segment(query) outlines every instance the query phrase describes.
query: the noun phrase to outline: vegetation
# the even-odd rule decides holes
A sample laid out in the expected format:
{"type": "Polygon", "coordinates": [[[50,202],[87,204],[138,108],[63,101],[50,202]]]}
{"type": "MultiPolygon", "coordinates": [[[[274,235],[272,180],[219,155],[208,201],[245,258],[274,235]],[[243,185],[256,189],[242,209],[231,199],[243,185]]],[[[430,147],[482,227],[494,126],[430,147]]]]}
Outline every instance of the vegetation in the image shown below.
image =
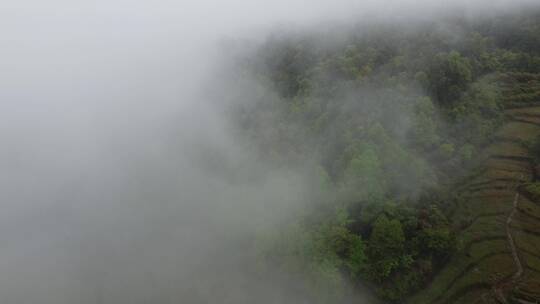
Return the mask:
{"type": "MultiPolygon", "coordinates": [[[[261,86],[250,104],[236,104],[233,112],[242,127],[244,136],[256,144],[264,157],[284,166],[308,162],[316,169],[325,187],[317,185],[316,208],[300,218],[283,226],[275,235],[260,235],[256,240],[263,263],[303,274],[309,277],[306,292],[316,292],[321,303],[334,303],[345,294],[346,281],[368,283],[383,299],[399,302],[426,285],[460,247],[456,237],[456,227],[451,220],[453,210],[462,200],[457,190],[463,177],[471,172],[480,150],[494,139],[495,131],[504,121],[504,108],[538,101],[538,91],[530,87],[540,87],[540,60],[540,11],[473,20],[458,16],[448,20],[427,22],[407,26],[383,24],[353,27],[345,39],[330,46],[315,33],[273,36],[261,47],[241,60],[239,75],[248,75],[261,86]],[[524,77],[530,85],[520,87],[524,77]]],[[[530,193],[539,193],[537,183],[526,187],[530,193]]],[[[511,264],[511,259],[495,256],[504,265],[511,264]]],[[[467,226],[470,219],[462,218],[458,225],[467,226]]],[[[470,277],[474,282],[484,284],[483,278],[470,277]]],[[[501,132],[512,138],[514,130],[501,132]]],[[[533,149],[540,150],[536,141],[533,149]]]]}

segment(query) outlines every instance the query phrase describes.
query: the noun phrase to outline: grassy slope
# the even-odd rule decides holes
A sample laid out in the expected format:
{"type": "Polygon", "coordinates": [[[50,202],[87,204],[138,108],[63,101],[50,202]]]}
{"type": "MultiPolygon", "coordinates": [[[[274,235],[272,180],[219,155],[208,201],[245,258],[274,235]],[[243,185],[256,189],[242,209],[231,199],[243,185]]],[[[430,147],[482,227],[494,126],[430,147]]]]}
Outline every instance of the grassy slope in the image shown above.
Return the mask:
{"type": "MultiPolygon", "coordinates": [[[[524,143],[540,135],[540,100],[534,101],[528,100],[519,105],[509,99],[507,111],[507,121],[503,127],[497,131],[496,141],[483,151],[482,171],[464,187],[460,189],[467,198],[462,205],[458,206],[452,220],[459,231],[460,250],[453,256],[451,261],[436,275],[429,286],[409,299],[408,303],[526,303],[540,300],[540,200],[532,201],[522,190],[521,184],[534,180],[535,176],[529,151],[524,143]],[[522,265],[523,273],[517,275],[518,263],[512,255],[512,248],[507,233],[507,228],[512,236],[518,258],[522,265]],[[515,210],[513,204],[514,198],[518,198],[515,210]]],[[[509,95],[515,93],[515,88],[527,87],[526,83],[518,83],[507,88],[509,95]]]]}

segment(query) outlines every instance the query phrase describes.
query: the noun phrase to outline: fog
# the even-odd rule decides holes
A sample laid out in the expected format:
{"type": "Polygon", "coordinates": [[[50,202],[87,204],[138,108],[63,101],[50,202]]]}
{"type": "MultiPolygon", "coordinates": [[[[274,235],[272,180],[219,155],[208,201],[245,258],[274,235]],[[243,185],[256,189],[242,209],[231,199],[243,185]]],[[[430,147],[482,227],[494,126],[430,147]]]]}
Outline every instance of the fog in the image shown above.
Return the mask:
{"type": "MultiPolygon", "coordinates": [[[[310,28],[369,16],[373,18],[413,18],[441,13],[450,6],[443,1],[316,1],[312,0],[266,1],[127,1],[7,0],[0,6],[0,303],[48,304],[81,303],[253,303],[302,303],[300,296],[280,287],[279,274],[253,275],[254,260],[243,244],[264,221],[270,228],[307,206],[311,180],[302,167],[286,169],[273,167],[252,153],[249,144],[236,137],[231,125],[215,106],[220,101],[207,99],[216,79],[212,75],[223,64],[221,41],[228,39],[262,40],[275,28],[310,28]]],[[[484,7],[481,2],[464,1],[451,7],[478,13],[484,7]]],[[[507,9],[512,1],[490,1],[490,12],[507,9]]]]}

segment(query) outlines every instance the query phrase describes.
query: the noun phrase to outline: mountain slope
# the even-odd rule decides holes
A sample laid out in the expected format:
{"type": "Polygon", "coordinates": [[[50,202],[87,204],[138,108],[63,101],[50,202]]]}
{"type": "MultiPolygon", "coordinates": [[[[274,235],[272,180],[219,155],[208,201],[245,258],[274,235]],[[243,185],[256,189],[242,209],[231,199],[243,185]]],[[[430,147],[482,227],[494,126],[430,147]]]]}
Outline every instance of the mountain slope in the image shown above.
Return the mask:
{"type": "Polygon", "coordinates": [[[506,89],[507,110],[505,110],[508,120],[497,132],[493,143],[484,149],[482,163],[474,176],[459,190],[465,199],[455,208],[452,220],[458,232],[458,242],[461,248],[438,274],[426,289],[410,299],[408,303],[510,303],[517,301],[534,303],[540,300],[540,200],[528,191],[526,185],[534,182],[537,177],[530,145],[540,134],[540,101],[528,100],[517,102],[512,98],[520,88],[532,88],[536,83],[537,75],[515,75],[508,76],[511,84],[506,89]]]}

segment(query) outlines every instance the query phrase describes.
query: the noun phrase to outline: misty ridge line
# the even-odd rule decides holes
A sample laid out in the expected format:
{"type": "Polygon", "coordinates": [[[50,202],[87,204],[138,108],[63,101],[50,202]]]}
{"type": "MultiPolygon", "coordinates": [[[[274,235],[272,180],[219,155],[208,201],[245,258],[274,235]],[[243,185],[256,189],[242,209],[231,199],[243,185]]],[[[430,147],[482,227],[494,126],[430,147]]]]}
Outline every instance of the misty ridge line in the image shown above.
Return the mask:
{"type": "MultiPolygon", "coordinates": [[[[259,152],[271,159],[277,160],[278,164],[284,159],[284,166],[304,161],[312,157],[326,165],[324,157],[317,150],[320,139],[328,140],[328,134],[320,134],[313,130],[302,130],[303,119],[309,120],[310,111],[312,111],[310,102],[317,104],[318,100],[314,100],[302,101],[304,90],[307,96],[314,96],[318,97],[316,88],[304,85],[300,79],[304,77],[314,82],[319,84],[327,82],[331,82],[337,78],[338,79],[344,75],[323,74],[318,74],[317,71],[310,70],[310,65],[317,65],[317,62],[310,61],[310,56],[317,56],[326,52],[338,52],[346,45],[340,45],[339,39],[328,39],[328,41],[320,38],[319,32],[315,32],[301,33],[296,35],[285,32],[271,37],[268,42],[258,49],[255,50],[255,55],[250,54],[243,58],[242,57],[233,63],[240,66],[237,73],[241,74],[246,72],[243,65],[243,61],[248,61],[252,58],[263,58],[260,60],[255,60],[249,63],[245,66],[254,66],[251,77],[257,78],[263,83],[263,87],[259,88],[257,83],[253,83],[249,80],[245,83],[240,82],[240,87],[244,86],[251,89],[233,89],[233,96],[236,91],[244,92],[248,91],[248,98],[237,97],[233,97],[234,100],[240,100],[239,104],[233,104],[238,107],[237,111],[240,112],[238,116],[234,116],[233,120],[238,120],[241,128],[249,130],[256,130],[253,135],[247,132],[246,136],[254,136],[253,140],[259,141],[262,146],[259,152]],[[288,134],[295,134],[291,138],[290,142],[296,142],[300,147],[307,149],[298,153],[298,155],[288,155],[289,149],[295,150],[294,146],[287,146],[288,134]],[[278,129],[278,134],[271,134],[265,131],[265,127],[270,127],[273,123],[286,124],[283,133],[279,134],[279,126],[278,129]],[[273,60],[285,58],[285,65],[280,66],[280,63],[273,60]],[[241,100],[257,100],[248,104],[242,104],[241,100]],[[297,81],[297,87],[288,87],[288,85],[297,81]],[[287,78],[286,72],[293,74],[293,78],[287,78]],[[265,91],[266,86],[272,88],[269,92],[265,91]],[[262,111],[264,115],[258,116],[257,111],[262,111]],[[284,142],[283,150],[278,146],[284,142]],[[293,67],[287,71],[287,64],[293,67]],[[283,97],[282,104],[277,101],[283,97]],[[274,143],[278,148],[270,147],[274,143]],[[274,52],[279,54],[272,58],[274,52]],[[308,118],[302,117],[305,112],[308,118]],[[303,135],[298,136],[294,133],[299,133],[303,135]],[[286,80],[280,83],[284,77],[286,80]],[[261,73],[262,69],[262,76],[256,73],[261,73]],[[285,70],[285,75],[281,74],[285,70]],[[319,39],[313,39],[317,36],[319,39]],[[294,120],[296,119],[300,120],[300,122],[294,120]],[[313,40],[317,41],[312,44],[313,40]],[[310,150],[315,150],[315,152],[309,151],[310,150]],[[271,116],[274,113],[275,117],[271,116]],[[321,135],[321,138],[316,138],[321,135]],[[279,156],[275,157],[276,153],[279,156]],[[259,136],[263,138],[257,138],[259,136]]],[[[404,94],[408,97],[413,97],[410,101],[410,105],[398,110],[403,110],[398,117],[403,119],[403,124],[396,124],[399,126],[397,130],[390,130],[391,136],[401,142],[410,140],[405,135],[412,129],[417,128],[407,116],[419,115],[421,119],[425,119],[424,115],[434,116],[436,121],[424,120],[428,128],[434,127],[439,128],[444,127],[455,128],[449,132],[455,132],[468,127],[467,122],[459,123],[455,126],[447,125],[448,123],[441,117],[437,117],[442,113],[435,113],[438,109],[434,109],[432,102],[425,95],[431,95],[431,93],[413,85],[412,92],[408,91],[396,92],[385,92],[384,85],[379,85],[366,81],[365,85],[363,84],[358,87],[352,86],[352,88],[347,86],[338,89],[337,98],[333,94],[333,100],[338,104],[337,108],[341,115],[350,111],[359,110],[363,110],[367,113],[378,110],[378,107],[384,107],[385,103],[381,104],[381,97],[390,99],[390,105],[392,102],[392,94],[404,94]],[[396,131],[398,133],[391,133],[396,131]],[[416,99],[420,97],[420,100],[416,99]]],[[[436,28],[435,32],[443,37],[449,41],[450,49],[456,46],[459,50],[460,44],[466,43],[467,37],[470,33],[466,27],[462,28],[459,25],[453,24],[457,21],[449,18],[449,20],[435,21],[430,21],[420,20],[418,24],[412,22],[405,27],[404,31],[406,35],[413,35],[417,31],[421,32],[426,23],[436,28]]],[[[430,171],[429,165],[424,164],[422,158],[425,156],[419,153],[419,159],[411,158],[412,162],[417,164],[420,167],[429,167],[427,168],[422,168],[423,173],[418,174],[428,178],[428,183],[424,184],[417,183],[418,179],[414,180],[407,176],[402,177],[398,177],[397,189],[390,190],[399,197],[401,193],[406,192],[409,197],[405,196],[405,200],[425,200],[425,197],[415,197],[415,195],[410,196],[410,193],[436,186],[438,177],[430,171]],[[402,179],[401,183],[398,179],[402,179]],[[409,186],[405,185],[409,182],[409,186]]],[[[476,79],[477,81],[470,90],[464,98],[478,98],[478,97],[470,97],[468,94],[478,94],[480,99],[488,100],[492,99],[496,100],[500,98],[496,93],[488,93],[491,91],[498,91],[498,89],[493,83],[498,77],[496,73],[491,74],[487,73],[476,79]]],[[[377,156],[372,154],[378,152],[375,148],[367,146],[359,146],[358,150],[366,149],[365,155],[361,153],[362,159],[353,159],[351,162],[352,166],[351,171],[356,170],[355,166],[360,167],[365,172],[376,173],[378,169],[370,166],[369,162],[377,162],[377,156]]],[[[354,185],[352,189],[347,189],[347,180],[343,191],[339,188],[338,192],[322,199],[323,200],[327,199],[346,200],[355,195],[354,192],[359,192],[354,187],[359,187],[370,188],[365,185],[372,185],[377,186],[373,180],[360,178],[361,185],[354,185]],[[351,193],[346,193],[351,190],[351,193]]],[[[452,50],[447,53],[426,55],[428,58],[430,55],[437,60],[457,60],[458,64],[463,64],[465,73],[463,75],[464,78],[472,78],[466,71],[469,62],[460,58],[460,53],[452,50]],[[462,60],[462,63],[458,62],[462,60]]],[[[445,154],[450,155],[454,153],[454,143],[446,143],[442,142],[438,156],[431,153],[431,161],[436,160],[445,154]]],[[[473,153],[475,147],[467,143],[459,148],[458,154],[466,158],[473,153]]],[[[419,138],[414,140],[429,140],[427,148],[435,142],[439,141],[438,135],[425,133],[421,136],[428,136],[423,139],[419,138]]],[[[432,211],[435,217],[441,216],[440,223],[430,223],[427,225],[448,225],[447,220],[441,215],[436,206],[432,211]]],[[[367,131],[367,133],[377,134],[380,137],[385,138],[384,129],[381,132],[381,125],[367,131]]],[[[498,119],[496,113],[495,116],[487,119],[487,124],[490,128],[496,128],[498,119]]],[[[395,226],[395,219],[387,223],[384,218],[374,224],[379,226],[390,225],[395,226]]],[[[453,234],[448,232],[447,228],[437,228],[449,238],[445,241],[452,242],[453,234]]],[[[335,180],[336,176],[331,172],[332,168],[324,167],[328,171],[323,173],[323,178],[329,174],[329,178],[335,180]]],[[[418,73],[415,77],[417,82],[425,82],[427,75],[418,73]]],[[[357,50],[348,46],[345,49],[344,56],[348,56],[348,52],[352,53],[352,58],[357,50]]],[[[384,33],[392,34],[393,28],[386,29],[383,21],[382,23],[382,29],[379,34],[384,33]],[[388,32],[383,31],[388,29],[388,32]]],[[[461,18],[467,22],[474,23],[473,19],[464,18],[461,16],[457,18],[458,22],[462,20],[461,18]]],[[[339,124],[331,120],[327,125],[331,131],[334,125],[339,124]]],[[[402,299],[400,294],[396,297],[390,293],[387,297],[395,297],[392,300],[402,299]]],[[[238,49],[247,46],[241,43],[237,47],[238,49]]],[[[358,194],[351,202],[352,203],[359,199],[358,194]]],[[[383,295],[386,293],[379,288],[378,292],[383,295]]],[[[352,74],[356,73],[361,75],[362,71],[353,71],[352,74]]],[[[363,195],[374,195],[369,193],[359,195],[361,200],[363,195]]],[[[349,175],[347,167],[345,174],[345,178],[349,175]]],[[[377,79],[380,75],[376,73],[373,78],[377,79]]],[[[346,44],[348,39],[340,37],[346,44]]],[[[448,250],[451,253],[452,248],[446,248],[442,251],[448,250]]],[[[361,39],[363,33],[360,31],[359,38],[361,39]]],[[[463,140],[472,140],[464,136],[463,140]]],[[[382,145],[387,145],[384,138],[382,145]]],[[[499,105],[493,104],[492,107],[499,107],[499,105]]],[[[384,77],[384,69],[380,74],[384,77]]],[[[383,121],[383,128],[387,127],[383,121]]],[[[337,175],[338,180],[343,177],[337,175]]],[[[368,251],[369,256],[374,254],[368,251]]],[[[464,173],[457,171],[458,175],[464,173]]],[[[278,239],[277,243],[283,245],[278,239]]],[[[365,33],[369,35],[369,29],[365,33]]],[[[325,233],[325,230],[317,232],[325,233]]],[[[450,168],[455,165],[449,164],[450,168]]],[[[250,73],[249,67],[246,70],[250,73]]],[[[490,20],[484,16],[485,20],[490,20]]],[[[234,79],[233,85],[228,87],[234,87],[234,79]]],[[[323,107],[328,106],[323,103],[323,107]]],[[[420,131],[424,133],[425,129],[420,131]]],[[[337,185],[338,188],[343,185],[337,185]]],[[[459,198],[450,198],[454,200],[459,198]]],[[[331,281],[326,283],[332,284],[331,281]]],[[[417,142],[421,144],[427,143],[417,142]]],[[[339,213],[337,216],[339,221],[339,213]]],[[[376,232],[372,231],[372,235],[376,232]]],[[[364,233],[361,237],[365,237],[364,233]]],[[[382,176],[375,176],[379,178],[382,176]]],[[[442,178],[449,178],[444,176],[442,178]]],[[[505,16],[501,15],[501,18],[505,16]]]]}
{"type": "MultiPolygon", "coordinates": [[[[257,253],[252,252],[254,234],[272,234],[284,224],[304,215],[320,204],[319,179],[314,163],[323,154],[315,151],[310,158],[290,164],[269,156],[230,119],[231,104],[249,107],[254,100],[266,101],[279,98],[279,93],[257,79],[235,79],[237,62],[225,58],[214,42],[224,36],[238,37],[237,32],[245,33],[248,49],[224,50],[244,60],[258,50],[268,36],[268,24],[295,22],[298,17],[300,35],[319,24],[326,25],[334,21],[322,21],[327,11],[339,18],[350,1],[336,6],[323,2],[319,5],[302,1],[287,3],[275,2],[266,12],[263,5],[234,0],[230,5],[205,2],[200,4],[161,2],[156,7],[139,1],[124,12],[127,3],[69,4],[65,1],[55,1],[49,4],[26,1],[11,6],[2,14],[4,42],[0,64],[6,68],[0,75],[0,138],[4,146],[0,151],[0,186],[4,208],[0,215],[4,248],[0,253],[0,303],[246,303],[255,300],[264,303],[311,303],[303,287],[304,274],[259,269],[257,253]],[[264,29],[244,30],[253,24],[264,29]],[[216,14],[217,23],[212,25],[212,14],[216,14]],[[199,12],[189,17],[190,10],[199,12]]],[[[377,99],[389,97],[369,87],[342,91],[343,113],[358,106],[356,96],[361,95],[367,112],[378,109],[377,99]]],[[[341,38],[335,35],[320,48],[334,49],[341,38]]],[[[366,11],[384,12],[385,8],[372,1],[366,11]]],[[[409,22],[415,6],[408,7],[400,22],[409,22]]],[[[317,138],[306,139],[307,147],[321,145],[317,138]]],[[[479,1],[471,10],[474,17],[485,3],[479,1]]],[[[518,5],[500,1],[501,10],[518,5]]],[[[405,127],[397,132],[410,128],[407,117],[402,117],[405,127]]],[[[381,16],[381,22],[392,22],[392,16],[381,16]]],[[[276,117],[269,117],[262,125],[273,123],[276,117]]],[[[437,18],[429,11],[423,18],[437,18]]],[[[365,295],[354,295],[353,300],[363,299],[365,295]]],[[[281,32],[295,26],[282,25],[281,32]]],[[[351,16],[337,22],[347,24],[351,16]]],[[[290,129],[301,129],[292,123],[290,129]]]]}

